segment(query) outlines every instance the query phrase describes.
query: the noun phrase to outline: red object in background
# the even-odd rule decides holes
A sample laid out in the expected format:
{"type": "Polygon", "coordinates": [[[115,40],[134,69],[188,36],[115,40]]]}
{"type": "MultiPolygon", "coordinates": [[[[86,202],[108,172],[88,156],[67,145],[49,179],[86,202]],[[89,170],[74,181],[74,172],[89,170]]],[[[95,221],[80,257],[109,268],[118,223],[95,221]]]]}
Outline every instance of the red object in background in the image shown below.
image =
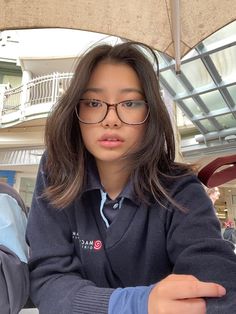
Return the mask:
{"type": "Polygon", "coordinates": [[[198,177],[204,185],[210,188],[218,186],[230,181],[234,179],[236,179],[236,154],[234,155],[226,156],[217,158],[208,164],[199,171],[198,176],[198,177]],[[216,170],[220,168],[223,167],[222,170],[216,171],[216,170]]]}

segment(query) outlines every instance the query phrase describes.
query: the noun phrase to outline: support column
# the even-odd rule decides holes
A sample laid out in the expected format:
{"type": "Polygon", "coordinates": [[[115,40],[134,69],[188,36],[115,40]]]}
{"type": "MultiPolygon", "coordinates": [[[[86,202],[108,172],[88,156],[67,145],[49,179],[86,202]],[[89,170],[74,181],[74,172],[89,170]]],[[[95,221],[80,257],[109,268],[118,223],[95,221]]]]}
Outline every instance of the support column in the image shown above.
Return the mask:
{"type": "Polygon", "coordinates": [[[22,119],[24,119],[25,113],[25,107],[27,106],[29,99],[29,92],[27,83],[31,80],[32,80],[32,73],[30,71],[24,70],[22,74],[22,90],[21,94],[20,105],[21,115],[22,119]]]}

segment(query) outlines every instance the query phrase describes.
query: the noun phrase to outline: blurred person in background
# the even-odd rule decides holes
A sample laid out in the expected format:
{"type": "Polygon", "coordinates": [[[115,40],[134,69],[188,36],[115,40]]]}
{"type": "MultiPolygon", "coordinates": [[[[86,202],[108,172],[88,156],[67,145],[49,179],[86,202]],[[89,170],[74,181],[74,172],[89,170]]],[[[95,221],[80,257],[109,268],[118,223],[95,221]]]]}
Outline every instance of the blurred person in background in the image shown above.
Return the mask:
{"type": "Polygon", "coordinates": [[[233,243],[235,246],[236,244],[236,231],[234,222],[232,220],[228,220],[224,222],[224,225],[225,229],[223,233],[223,237],[224,239],[229,241],[233,243]]]}
{"type": "Polygon", "coordinates": [[[220,195],[220,192],[218,187],[215,187],[211,188],[207,188],[207,193],[210,198],[211,199],[213,204],[215,204],[215,202],[219,199],[220,195]]]}
{"type": "Polygon", "coordinates": [[[0,314],[17,314],[25,304],[27,300],[29,292],[29,283],[27,259],[28,259],[28,249],[25,240],[25,232],[27,220],[27,209],[19,194],[10,186],[4,183],[0,182],[0,314]]]}

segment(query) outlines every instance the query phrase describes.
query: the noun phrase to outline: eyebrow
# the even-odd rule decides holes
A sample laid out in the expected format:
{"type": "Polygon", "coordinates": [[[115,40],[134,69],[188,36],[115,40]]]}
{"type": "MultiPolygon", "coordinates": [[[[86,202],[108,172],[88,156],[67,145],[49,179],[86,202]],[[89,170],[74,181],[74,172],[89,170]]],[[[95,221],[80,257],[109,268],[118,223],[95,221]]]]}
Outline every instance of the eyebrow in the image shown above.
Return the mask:
{"type": "MultiPolygon", "coordinates": [[[[135,92],[140,94],[143,95],[143,94],[142,90],[135,88],[123,88],[119,91],[122,93],[128,93],[135,92]]],[[[84,93],[89,92],[94,92],[99,93],[104,92],[104,89],[103,88],[89,87],[85,89],[84,93]]]]}
{"type": "Polygon", "coordinates": [[[120,90],[121,93],[136,92],[142,95],[143,95],[143,94],[142,90],[135,88],[125,88],[120,90]]]}

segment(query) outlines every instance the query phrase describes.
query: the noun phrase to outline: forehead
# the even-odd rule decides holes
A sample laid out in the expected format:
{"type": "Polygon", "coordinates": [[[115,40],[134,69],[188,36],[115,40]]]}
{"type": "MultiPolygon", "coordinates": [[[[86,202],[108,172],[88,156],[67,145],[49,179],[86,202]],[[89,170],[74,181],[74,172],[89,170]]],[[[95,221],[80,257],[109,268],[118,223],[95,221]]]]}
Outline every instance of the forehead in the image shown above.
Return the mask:
{"type": "Polygon", "coordinates": [[[142,88],[140,80],[137,74],[134,69],[130,66],[126,64],[122,63],[118,63],[103,61],[98,64],[94,69],[90,77],[87,87],[88,89],[92,88],[111,89],[113,88],[118,89],[133,88],[142,91],[142,88]]]}

